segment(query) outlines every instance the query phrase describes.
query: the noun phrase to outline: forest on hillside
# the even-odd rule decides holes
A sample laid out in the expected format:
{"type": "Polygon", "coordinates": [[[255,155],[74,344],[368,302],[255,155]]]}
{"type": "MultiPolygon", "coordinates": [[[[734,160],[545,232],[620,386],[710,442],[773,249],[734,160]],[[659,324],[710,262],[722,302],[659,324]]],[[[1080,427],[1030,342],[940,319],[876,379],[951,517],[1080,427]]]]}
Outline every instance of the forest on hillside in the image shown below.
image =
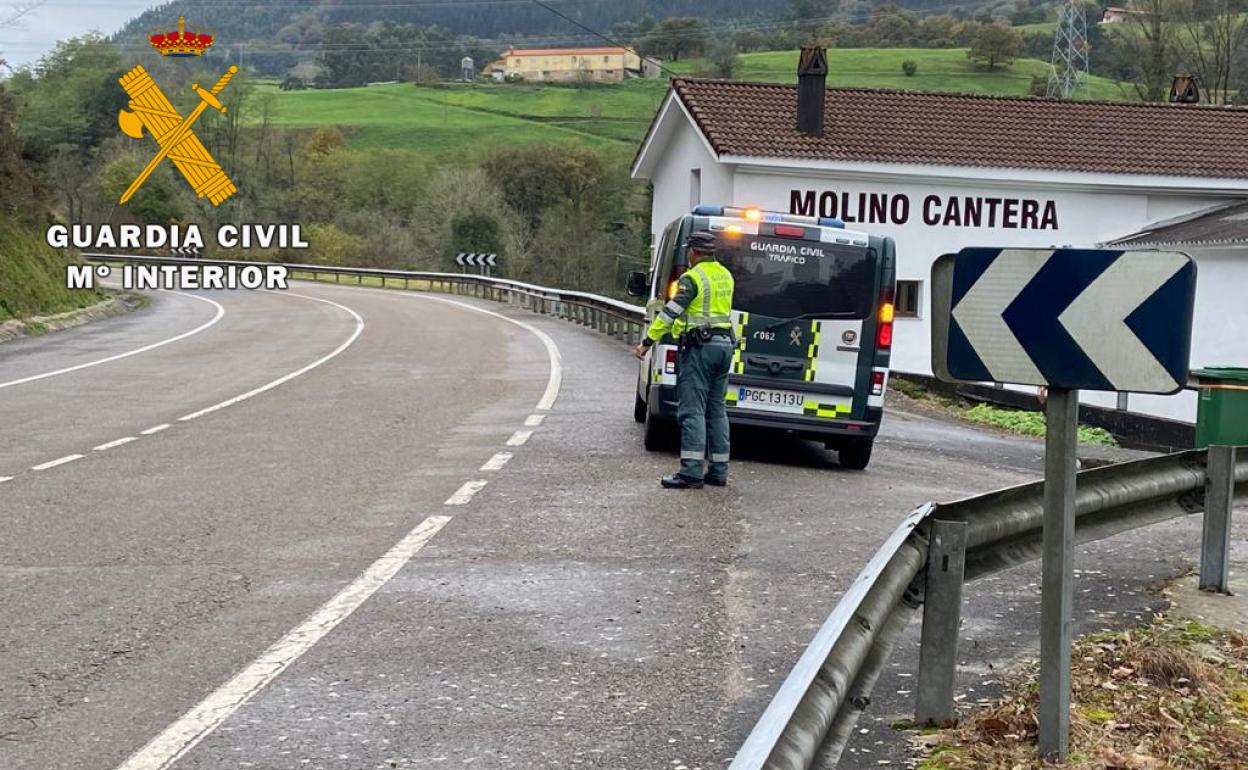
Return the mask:
{"type": "Polygon", "coordinates": [[[665,59],[680,55],[670,38],[680,35],[679,24],[694,19],[715,39],[743,36],[759,43],[751,49],[791,47],[797,40],[815,38],[820,28],[830,23],[862,24],[878,16],[904,12],[915,17],[939,15],[960,19],[1007,20],[1015,24],[1049,20],[1055,0],[780,0],[544,0],[414,0],[386,4],[361,0],[310,0],[273,3],[245,3],[232,0],[174,0],[137,16],[112,37],[115,43],[140,50],[149,32],[168,28],[181,14],[193,25],[213,31],[219,42],[213,56],[243,61],[260,73],[278,75],[311,60],[313,53],[335,50],[347,55],[361,51],[360,38],[370,35],[387,40],[387,49],[401,55],[419,49],[423,65],[426,61],[444,74],[455,70],[460,57],[467,55],[484,64],[510,45],[598,45],[606,38],[643,49],[643,53],[665,59]],[[652,32],[666,21],[674,25],[672,35],[656,38],[652,32]]]}

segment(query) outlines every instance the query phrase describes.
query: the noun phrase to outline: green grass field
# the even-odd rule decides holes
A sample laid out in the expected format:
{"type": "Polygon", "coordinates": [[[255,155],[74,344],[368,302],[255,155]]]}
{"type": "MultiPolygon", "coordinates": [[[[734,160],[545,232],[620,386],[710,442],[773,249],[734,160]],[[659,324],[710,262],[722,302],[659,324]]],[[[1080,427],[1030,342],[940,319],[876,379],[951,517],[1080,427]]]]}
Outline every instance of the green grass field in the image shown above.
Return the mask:
{"type": "MultiPolygon", "coordinates": [[[[341,126],[355,147],[398,147],[429,154],[441,159],[474,159],[500,146],[536,143],[576,143],[624,158],[631,157],[668,88],[665,80],[635,80],[612,86],[575,87],[485,83],[418,86],[403,83],[363,88],[282,92],[272,83],[261,83],[258,88],[276,93],[274,125],[307,129],[327,125],[341,126]]],[[[1029,94],[1032,75],[1047,75],[1048,64],[1035,60],[1019,60],[1012,66],[990,71],[978,69],[966,58],[964,49],[842,49],[829,51],[830,85],[1017,95],[1029,94]],[[905,77],[900,64],[909,58],[919,65],[916,76],[905,77]]],[[[739,79],[769,82],[794,82],[796,75],[797,51],[746,53],[739,79]]],[[[1133,91],[1103,78],[1090,78],[1089,98],[1122,100],[1135,98],[1133,91]]],[[[697,74],[706,69],[703,61],[691,60],[667,65],[680,73],[697,74]]]]}
{"type": "MultiPolygon", "coordinates": [[[[1049,64],[1033,59],[1019,59],[1011,66],[988,70],[976,67],[966,56],[966,49],[833,49],[828,51],[830,75],[828,85],[839,86],[1014,95],[1029,95],[1033,75],[1048,76],[1049,64]],[[901,67],[905,60],[913,60],[919,68],[913,77],[904,76],[901,67]]],[[[742,55],[743,67],[737,79],[771,82],[791,82],[795,80],[798,53],[794,51],[775,51],[742,55]]],[[[1090,77],[1087,98],[1105,100],[1126,100],[1135,98],[1134,91],[1106,78],[1090,77]]],[[[706,67],[699,59],[667,65],[673,69],[696,74],[706,67]]]]}

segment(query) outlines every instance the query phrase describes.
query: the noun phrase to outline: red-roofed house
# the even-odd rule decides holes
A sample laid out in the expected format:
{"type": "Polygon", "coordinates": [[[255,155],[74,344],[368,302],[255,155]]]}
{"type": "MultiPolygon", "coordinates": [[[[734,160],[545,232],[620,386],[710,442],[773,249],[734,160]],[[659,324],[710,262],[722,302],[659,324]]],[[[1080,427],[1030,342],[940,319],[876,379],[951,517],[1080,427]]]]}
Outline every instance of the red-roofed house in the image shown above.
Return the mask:
{"type": "MultiPolygon", "coordinates": [[[[797,86],[676,78],[634,160],[633,175],[654,183],[653,228],[656,232],[698,203],[736,205],[841,218],[849,229],[891,236],[897,241],[899,314],[892,365],[899,371],[931,373],[928,280],[934,258],[967,246],[1030,247],[1102,244],[1248,196],[1248,109],[1197,105],[1094,102],[844,88],[826,89],[821,131],[808,135],[797,128],[797,86]]],[[[1248,310],[1241,297],[1248,280],[1248,253],[1191,251],[1201,264],[1193,364],[1248,364],[1248,339],[1235,329],[1248,327],[1248,310]]],[[[1194,393],[1173,397],[1131,396],[1130,409],[1185,420],[1195,419],[1194,393]]],[[[1086,394],[1085,401],[1113,408],[1114,394],[1086,394]]]]}

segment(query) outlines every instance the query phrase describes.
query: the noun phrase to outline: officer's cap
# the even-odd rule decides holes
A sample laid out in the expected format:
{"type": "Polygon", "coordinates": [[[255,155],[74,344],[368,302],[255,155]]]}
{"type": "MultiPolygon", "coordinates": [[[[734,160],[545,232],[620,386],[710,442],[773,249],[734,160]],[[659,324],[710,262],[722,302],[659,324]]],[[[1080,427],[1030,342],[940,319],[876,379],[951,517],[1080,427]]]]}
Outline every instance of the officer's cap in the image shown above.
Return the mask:
{"type": "Polygon", "coordinates": [[[714,251],[718,240],[714,234],[705,230],[692,233],[688,238],[686,242],[687,247],[700,251],[707,252],[714,251]]]}

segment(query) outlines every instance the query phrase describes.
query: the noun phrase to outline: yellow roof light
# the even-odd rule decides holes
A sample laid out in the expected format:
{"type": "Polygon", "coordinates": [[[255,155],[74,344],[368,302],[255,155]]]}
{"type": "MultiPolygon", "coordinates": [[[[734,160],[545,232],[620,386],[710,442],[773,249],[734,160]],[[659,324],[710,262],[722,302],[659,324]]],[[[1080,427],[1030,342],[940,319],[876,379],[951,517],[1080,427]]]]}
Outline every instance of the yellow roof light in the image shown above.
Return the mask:
{"type": "Polygon", "coordinates": [[[756,222],[761,220],[761,211],[756,208],[747,208],[744,212],[745,219],[756,222]]]}

